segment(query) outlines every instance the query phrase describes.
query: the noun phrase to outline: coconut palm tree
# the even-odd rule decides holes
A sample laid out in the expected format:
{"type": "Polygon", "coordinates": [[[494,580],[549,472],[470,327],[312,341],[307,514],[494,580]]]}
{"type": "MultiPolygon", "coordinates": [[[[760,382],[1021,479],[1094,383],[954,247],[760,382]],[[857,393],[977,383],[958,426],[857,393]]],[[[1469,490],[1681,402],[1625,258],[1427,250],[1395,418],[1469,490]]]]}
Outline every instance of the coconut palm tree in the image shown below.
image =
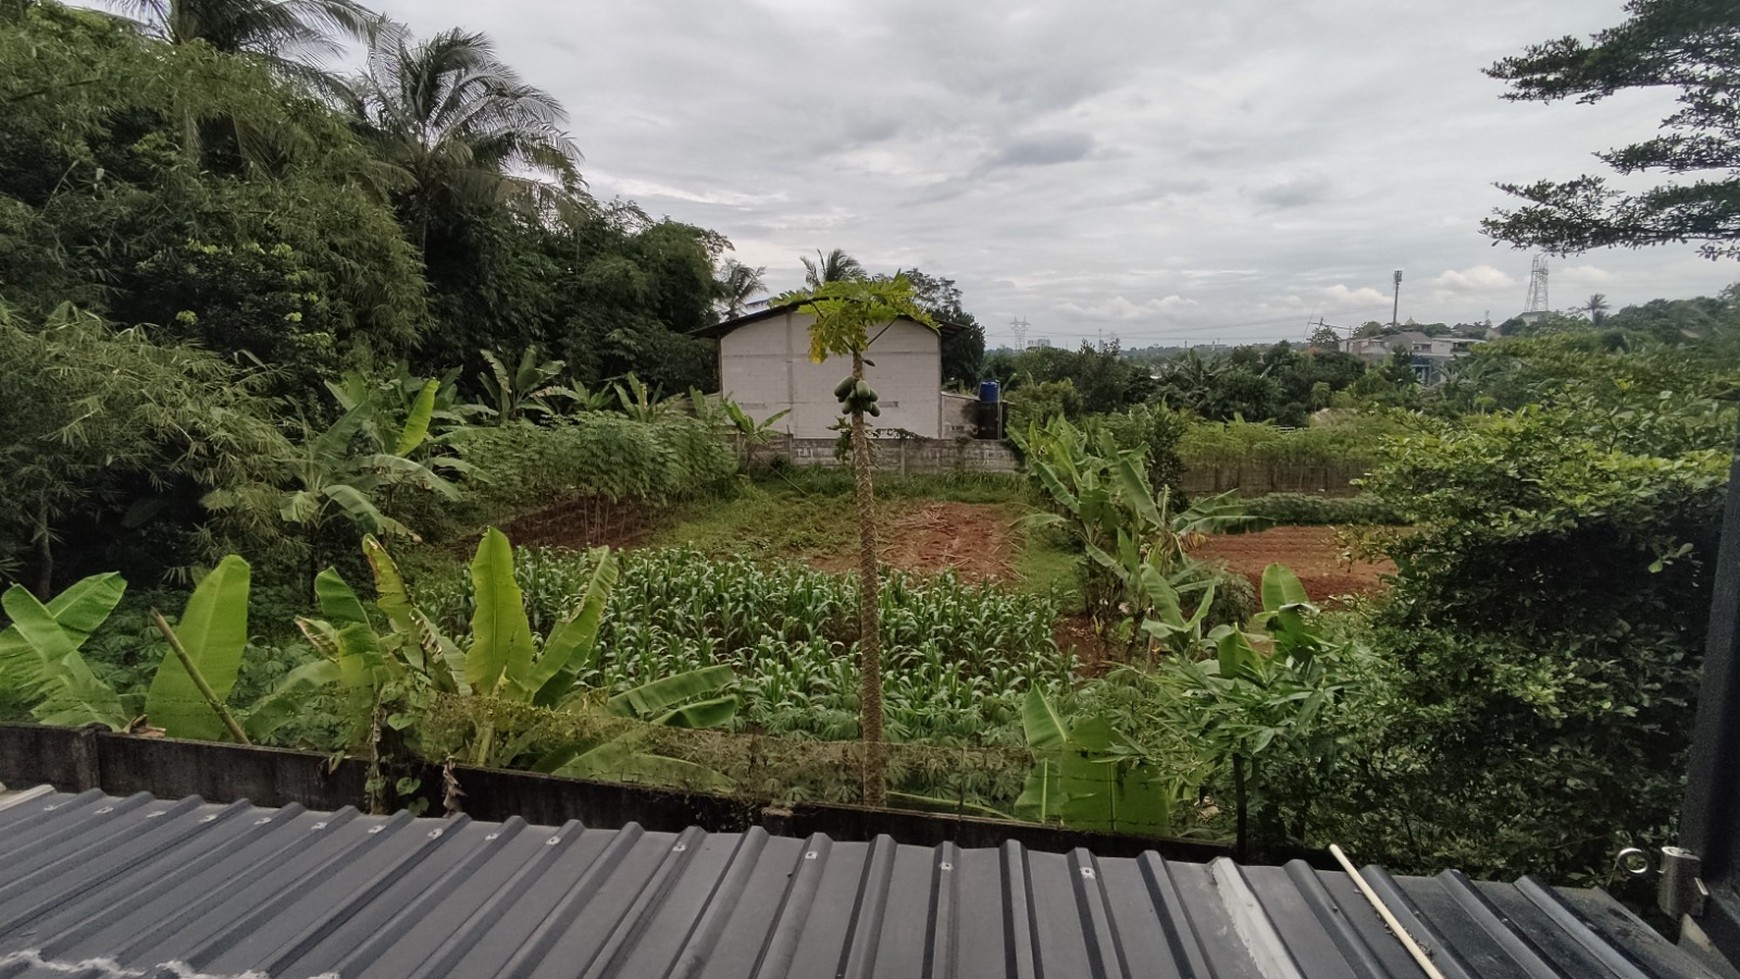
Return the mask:
{"type": "Polygon", "coordinates": [[[348,82],[345,100],[360,132],[383,160],[402,172],[398,202],[416,240],[426,248],[431,218],[448,209],[518,198],[540,209],[576,204],[579,197],[578,149],[563,128],[567,113],[550,93],[525,83],[514,70],[497,57],[494,44],[486,35],[449,29],[425,41],[415,41],[404,26],[383,20],[369,32],[366,72],[348,82]]]}
{"type": "Polygon", "coordinates": [[[807,289],[814,290],[828,283],[863,280],[868,276],[860,262],[837,247],[825,255],[818,249],[817,260],[813,262],[807,257],[801,259],[806,271],[805,279],[807,289]]]}
{"type": "Polygon", "coordinates": [[[723,264],[717,279],[726,318],[734,318],[743,315],[754,296],[766,292],[764,281],[765,268],[747,266],[731,258],[723,264]]]}
{"type": "Polygon", "coordinates": [[[221,51],[261,55],[291,74],[306,77],[320,59],[343,51],[334,34],[362,38],[378,16],[352,0],[108,0],[109,5],[147,32],[176,44],[200,40],[221,51]]]}
{"type": "Polygon", "coordinates": [[[1588,314],[1591,324],[1598,324],[1603,321],[1610,306],[1604,294],[1592,294],[1578,309],[1588,314]]]}

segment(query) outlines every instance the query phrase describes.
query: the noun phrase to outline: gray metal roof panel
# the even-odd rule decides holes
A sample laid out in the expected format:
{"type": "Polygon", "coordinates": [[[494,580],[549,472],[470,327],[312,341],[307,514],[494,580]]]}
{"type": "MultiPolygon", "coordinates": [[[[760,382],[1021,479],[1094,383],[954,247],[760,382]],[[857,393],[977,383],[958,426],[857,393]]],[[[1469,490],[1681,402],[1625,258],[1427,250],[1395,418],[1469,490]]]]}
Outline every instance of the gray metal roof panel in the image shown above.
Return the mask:
{"type": "MultiPolygon", "coordinates": [[[[0,808],[0,979],[189,977],[596,977],[1215,977],[1219,979],[1417,979],[1424,974],[1344,874],[1317,871],[1300,862],[1277,867],[1172,862],[1151,853],[1130,859],[1031,851],[1011,842],[995,850],[774,837],[759,829],[733,834],[533,826],[515,818],[501,823],[265,808],[83,793],[45,795],[0,808]]],[[[1374,869],[1366,878],[1451,979],[1665,979],[1709,974],[1603,893],[1550,888],[1528,878],[1513,885],[1475,882],[1453,872],[1433,878],[1394,878],[1374,869]]]]}

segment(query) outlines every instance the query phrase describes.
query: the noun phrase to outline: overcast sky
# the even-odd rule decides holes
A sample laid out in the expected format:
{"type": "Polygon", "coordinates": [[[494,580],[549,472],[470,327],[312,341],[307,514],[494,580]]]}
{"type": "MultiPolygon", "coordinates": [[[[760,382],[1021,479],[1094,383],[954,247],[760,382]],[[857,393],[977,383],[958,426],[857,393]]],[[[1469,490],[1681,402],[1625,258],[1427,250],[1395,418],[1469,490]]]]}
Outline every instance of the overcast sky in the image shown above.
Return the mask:
{"type": "MultiPolygon", "coordinates": [[[[490,33],[506,61],[566,103],[592,192],[635,199],[650,213],[712,228],[730,237],[740,261],[764,267],[775,291],[801,282],[800,256],[840,246],[877,272],[912,266],[956,279],[994,346],[1008,341],[1013,316],[1059,346],[1116,335],[1126,346],[1300,338],[1315,315],[1342,326],[1389,318],[1392,269],[1405,269],[1400,316],[1425,322],[1503,319],[1524,307],[1531,256],[1481,237],[1477,221],[1505,199],[1491,184],[1603,172],[1588,152],[1650,135],[1665,112],[1661,96],[1632,94],[1595,107],[1506,103],[1480,68],[1535,41],[1608,27],[1622,19],[1620,0],[1216,0],[1055,0],[987,3],[950,0],[391,0],[384,7],[421,37],[453,25],[490,33]]],[[[1689,246],[1592,253],[1552,263],[1551,305],[1562,309],[1600,291],[1616,304],[1712,293],[1740,276],[1740,264],[1707,262],[1689,246]]]]}

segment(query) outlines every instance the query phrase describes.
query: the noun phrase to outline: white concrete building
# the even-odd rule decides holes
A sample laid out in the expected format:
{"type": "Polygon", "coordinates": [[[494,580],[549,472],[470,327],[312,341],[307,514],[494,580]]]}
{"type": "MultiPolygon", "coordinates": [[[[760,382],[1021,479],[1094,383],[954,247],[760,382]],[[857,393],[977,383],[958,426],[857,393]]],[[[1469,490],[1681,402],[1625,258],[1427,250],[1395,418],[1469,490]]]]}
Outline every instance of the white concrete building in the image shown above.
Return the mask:
{"type": "MultiPolygon", "coordinates": [[[[809,327],[814,318],[791,305],[756,311],[698,332],[719,340],[721,391],[757,420],[791,409],[774,427],[797,438],[830,438],[842,410],[832,391],[851,371],[850,358],[835,356],[817,365],[809,359],[809,327]]],[[[881,331],[872,331],[873,342],[867,354],[866,381],[878,393],[882,416],[870,420],[877,429],[901,429],[929,439],[962,435],[957,408],[946,422],[942,389],[941,339],[939,332],[904,317],[881,331]]]]}
{"type": "Polygon", "coordinates": [[[1424,385],[1438,384],[1444,380],[1453,361],[1467,354],[1481,340],[1454,336],[1429,336],[1416,330],[1391,334],[1345,340],[1343,350],[1371,363],[1380,363],[1388,359],[1396,349],[1407,351],[1416,375],[1424,385]]]}

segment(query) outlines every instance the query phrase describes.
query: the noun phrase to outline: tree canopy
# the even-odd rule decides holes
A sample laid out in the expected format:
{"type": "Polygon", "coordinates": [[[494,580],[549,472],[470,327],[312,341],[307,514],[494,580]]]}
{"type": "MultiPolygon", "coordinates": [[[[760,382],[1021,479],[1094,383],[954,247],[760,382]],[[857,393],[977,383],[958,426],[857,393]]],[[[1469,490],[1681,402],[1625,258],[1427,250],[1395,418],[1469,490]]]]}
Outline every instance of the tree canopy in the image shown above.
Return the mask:
{"type": "Polygon", "coordinates": [[[1511,84],[1506,99],[1549,102],[1570,98],[1587,105],[1633,89],[1674,89],[1678,109],[1664,119],[1657,137],[1594,153],[1622,177],[1651,171],[1674,175],[1710,174],[1634,192],[1610,187],[1603,176],[1586,175],[1563,181],[1544,180],[1530,184],[1500,183],[1499,187],[1527,203],[1513,210],[1501,210],[1483,222],[1484,233],[1500,240],[1562,254],[1615,246],[1635,248],[1671,243],[1700,242],[1699,251],[1708,258],[1740,257],[1740,105],[1733,94],[1740,85],[1740,6],[1721,0],[1627,0],[1627,20],[1586,40],[1568,36],[1534,45],[1520,55],[1503,59],[1486,69],[1488,74],[1511,84]]]}

